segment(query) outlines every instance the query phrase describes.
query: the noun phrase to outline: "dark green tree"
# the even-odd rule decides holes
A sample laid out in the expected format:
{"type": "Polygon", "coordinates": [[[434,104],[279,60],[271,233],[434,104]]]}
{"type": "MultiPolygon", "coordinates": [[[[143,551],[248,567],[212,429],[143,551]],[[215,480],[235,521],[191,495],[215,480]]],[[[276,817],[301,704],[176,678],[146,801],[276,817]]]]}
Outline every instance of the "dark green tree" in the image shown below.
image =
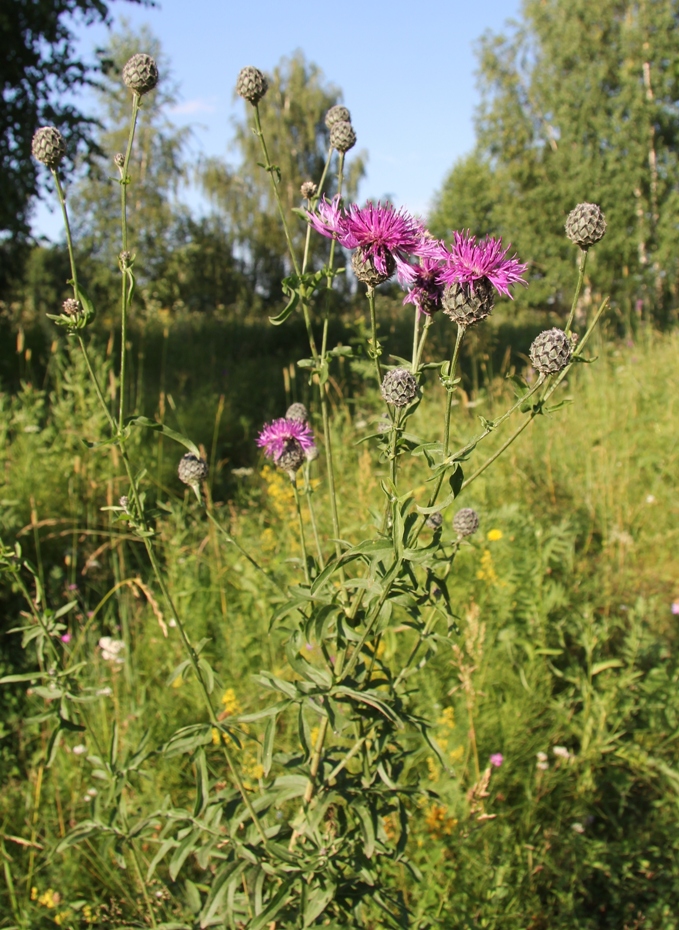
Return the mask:
{"type": "MultiPolygon", "coordinates": [[[[4,0],[0,7],[0,86],[2,90],[2,105],[0,109],[0,174],[3,180],[3,193],[0,199],[0,270],[0,286],[5,284],[22,253],[21,246],[29,233],[31,201],[40,191],[40,171],[31,156],[31,137],[40,125],[55,124],[67,140],[70,153],[63,166],[68,172],[79,148],[91,149],[94,120],[83,113],[69,98],[74,91],[96,78],[97,68],[83,61],[76,52],[74,28],[78,22],[90,23],[109,20],[110,0],[4,0]]],[[[150,6],[150,0],[129,0],[150,6]]]]}
{"type": "Polygon", "coordinates": [[[148,308],[204,310],[229,307],[240,297],[243,281],[233,257],[229,237],[214,219],[194,219],[179,197],[180,185],[188,180],[190,169],[184,153],[191,129],[175,126],[168,113],[177,100],[177,89],[158,39],[146,29],[136,34],[125,28],[113,35],[107,47],[100,52],[104,73],[98,94],[100,128],[95,138],[101,154],[92,158],[87,175],[76,186],[71,197],[73,226],[85,276],[100,309],[117,296],[118,258],[120,247],[120,188],[113,160],[116,153],[125,151],[130,122],[131,96],[120,77],[125,62],[141,48],[156,59],[161,77],[157,88],[142,97],[143,118],[138,122],[130,163],[131,184],[128,189],[128,230],[133,249],[140,257],[134,268],[139,287],[138,297],[148,308]]]}
{"type": "MultiPolygon", "coordinates": [[[[300,187],[304,181],[320,179],[328,152],[329,136],[324,120],[327,110],[342,100],[339,88],[324,82],[322,71],[299,51],[291,58],[283,58],[269,77],[269,90],[259,105],[262,123],[272,163],[281,169],[281,195],[295,245],[300,252],[305,232],[305,225],[292,211],[303,206],[300,187]]],[[[200,173],[204,190],[214,205],[215,211],[242,253],[252,289],[267,301],[280,298],[280,280],[289,270],[286,243],[271,188],[269,176],[258,164],[262,159],[258,140],[252,131],[252,115],[250,105],[244,104],[243,116],[236,124],[235,147],[240,156],[240,164],[234,168],[221,159],[206,160],[200,173]]],[[[352,152],[347,161],[344,194],[348,199],[355,198],[358,184],[364,173],[366,154],[352,152]]],[[[328,244],[315,235],[311,242],[317,258],[324,254],[328,244]]],[[[332,170],[324,189],[329,198],[336,191],[332,170]]]]}
{"type": "Polygon", "coordinates": [[[590,292],[610,293],[620,314],[644,312],[663,322],[675,301],[679,271],[677,226],[679,115],[679,4],[674,0],[606,0],[594,5],[582,0],[525,0],[521,23],[510,26],[506,35],[485,34],[479,49],[482,101],[477,113],[477,148],[471,158],[455,166],[443,187],[434,216],[436,229],[475,225],[480,217],[488,221],[488,232],[504,235],[530,263],[531,288],[517,297],[537,307],[567,303],[577,251],[562,235],[567,212],[582,200],[601,204],[610,228],[588,267],[590,292]],[[488,185],[467,184],[476,177],[488,171],[488,185]],[[478,202],[469,196],[470,189],[478,192],[478,202]]]}

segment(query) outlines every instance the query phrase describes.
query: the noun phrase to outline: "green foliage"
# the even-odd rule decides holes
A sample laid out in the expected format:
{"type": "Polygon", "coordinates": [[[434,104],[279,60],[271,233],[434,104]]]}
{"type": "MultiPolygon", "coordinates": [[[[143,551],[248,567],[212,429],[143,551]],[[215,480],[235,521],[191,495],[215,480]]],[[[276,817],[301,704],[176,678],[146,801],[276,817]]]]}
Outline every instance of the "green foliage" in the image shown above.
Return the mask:
{"type": "Polygon", "coordinates": [[[72,166],[76,150],[83,145],[92,149],[93,120],[71,103],[64,102],[69,92],[91,82],[95,71],[76,54],[73,24],[78,19],[87,23],[108,20],[110,3],[99,0],[42,0],[27,4],[21,0],[7,0],[3,7],[0,29],[0,85],[2,89],[2,105],[0,117],[0,169],[3,179],[4,192],[0,208],[0,230],[2,234],[2,271],[0,281],[4,288],[13,263],[20,258],[16,250],[19,243],[11,237],[23,238],[28,234],[31,200],[39,191],[39,169],[30,155],[33,133],[42,125],[56,125],[67,140],[71,154],[66,163],[72,166]]]}
{"type": "Polygon", "coordinates": [[[624,323],[643,313],[665,323],[676,301],[677,274],[676,195],[679,84],[674,63],[677,57],[676,4],[670,0],[654,0],[643,4],[539,2],[526,1],[521,22],[502,34],[486,34],[479,51],[482,102],[477,114],[478,143],[474,153],[456,165],[444,184],[433,215],[437,230],[465,227],[502,234],[530,264],[530,288],[518,298],[536,308],[555,301],[557,307],[566,308],[575,250],[562,236],[567,213],[580,201],[600,203],[609,222],[609,231],[588,274],[594,303],[598,294],[610,293],[613,307],[624,323]],[[492,221],[484,228],[476,221],[490,216],[492,221]],[[468,190],[481,194],[475,200],[468,190]]]}
{"type": "MultiPolygon", "coordinates": [[[[269,91],[259,105],[271,163],[277,167],[283,180],[279,188],[285,214],[296,250],[303,251],[304,229],[294,212],[304,206],[299,186],[307,180],[319,181],[329,152],[329,132],[324,122],[326,111],[341,100],[340,90],[334,86],[325,84],[321,70],[299,52],[289,59],[283,59],[270,77],[269,91]]],[[[201,182],[228,234],[244,253],[248,278],[252,290],[271,302],[281,298],[280,280],[290,271],[286,243],[268,175],[261,167],[262,156],[257,138],[250,127],[250,105],[244,102],[245,118],[237,123],[235,145],[239,155],[239,164],[234,168],[219,159],[207,159],[201,170],[201,182]]],[[[366,156],[363,151],[352,158],[345,179],[347,197],[353,198],[364,172],[366,156]]],[[[328,251],[327,243],[311,240],[311,262],[316,268],[328,251]]],[[[330,172],[324,190],[329,200],[336,191],[334,172],[330,172]]]]}

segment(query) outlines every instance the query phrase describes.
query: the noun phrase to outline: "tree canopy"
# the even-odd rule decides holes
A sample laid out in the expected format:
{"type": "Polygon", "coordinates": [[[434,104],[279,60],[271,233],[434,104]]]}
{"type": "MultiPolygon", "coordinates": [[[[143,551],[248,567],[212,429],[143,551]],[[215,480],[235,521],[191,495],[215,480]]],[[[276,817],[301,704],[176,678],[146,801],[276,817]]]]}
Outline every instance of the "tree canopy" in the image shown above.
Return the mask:
{"type": "Polygon", "coordinates": [[[482,100],[477,112],[477,145],[473,154],[455,165],[444,184],[430,220],[438,235],[461,226],[505,236],[530,264],[531,288],[520,298],[535,306],[564,305],[570,292],[576,251],[562,234],[567,213],[580,201],[600,203],[608,221],[608,231],[588,267],[592,292],[610,293],[620,314],[644,313],[664,321],[676,297],[679,272],[677,210],[679,203],[678,145],[679,139],[679,3],[675,0],[605,0],[595,5],[583,0],[525,0],[521,23],[510,24],[505,34],[486,33],[479,45],[479,78],[482,100]]]}
{"type": "MultiPolygon", "coordinates": [[[[74,29],[77,23],[108,22],[111,0],[4,0],[0,7],[0,86],[2,90],[2,105],[0,109],[0,170],[3,180],[3,195],[0,199],[0,241],[3,263],[7,265],[18,241],[28,235],[31,204],[40,189],[39,168],[30,156],[33,132],[42,125],[56,125],[67,140],[69,156],[64,163],[64,170],[69,171],[79,148],[92,149],[93,118],[83,113],[73,101],[72,92],[92,81],[97,71],[96,65],[83,61],[77,51],[74,29]]],[[[153,0],[128,0],[151,6],[153,0]]]]}

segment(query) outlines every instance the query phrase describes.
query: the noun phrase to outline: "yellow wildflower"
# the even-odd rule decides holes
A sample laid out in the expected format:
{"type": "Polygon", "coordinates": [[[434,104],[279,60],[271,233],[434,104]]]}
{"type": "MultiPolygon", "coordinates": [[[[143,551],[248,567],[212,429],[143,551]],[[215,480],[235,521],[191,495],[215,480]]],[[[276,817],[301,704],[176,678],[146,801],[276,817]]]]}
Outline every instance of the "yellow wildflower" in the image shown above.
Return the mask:
{"type": "Polygon", "coordinates": [[[221,702],[224,706],[225,712],[229,716],[241,713],[242,712],[242,708],[236,696],[235,691],[231,688],[227,688],[222,697],[221,702]]]}
{"type": "Polygon", "coordinates": [[[438,720],[438,725],[451,729],[455,729],[455,712],[453,706],[449,706],[444,708],[440,717],[438,720]]]}
{"type": "Polygon", "coordinates": [[[455,763],[459,761],[463,757],[464,753],[464,746],[459,746],[450,752],[449,756],[451,763],[455,763]]]}
{"type": "Polygon", "coordinates": [[[61,902],[61,897],[59,893],[50,888],[38,897],[38,903],[43,906],[51,909],[57,906],[61,902]]]}
{"type": "Polygon", "coordinates": [[[503,538],[503,533],[500,529],[494,528],[489,531],[487,535],[487,539],[492,542],[497,541],[503,538]]]}
{"type": "Polygon", "coordinates": [[[447,816],[448,810],[445,805],[432,804],[426,816],[425,821],[427,828],[434,838],[439,839],[444,835],[451,835],[458,822],[456,818],[447,816]]]}
{"type": "Polygon", "coordinates": [[[484,549],[481,559],[481,566],[476,575],[477,579],[482,580],[487,580],[490,584],[494,584],[497,580],[497,574],[494,567],[491,553],[489,549],[484,549]]]}

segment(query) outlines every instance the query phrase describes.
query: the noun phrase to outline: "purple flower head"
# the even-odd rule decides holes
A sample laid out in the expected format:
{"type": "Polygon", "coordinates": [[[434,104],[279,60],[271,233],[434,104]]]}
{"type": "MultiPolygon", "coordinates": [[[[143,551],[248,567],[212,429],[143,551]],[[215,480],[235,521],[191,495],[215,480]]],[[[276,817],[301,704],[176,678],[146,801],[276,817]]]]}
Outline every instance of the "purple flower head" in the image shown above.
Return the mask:
{"type": "Polygon", "coordinates": [[[500,753],[496,753],[491,755],[489,760],[492,766],[499,768],[504,762],[504,756],[500,753]]]}
{"type": "Polygon", "coordinates": [[[313,432],[307,424],[299,420],[284,418],[278,418],[263,427],[257,439],[257,445],[264,449],[266,455],[276,462],[287,449],[287,445],[291,440],[295,440],[305,453],[315,447],[313,432]]]}
{"type": "Polygon", "coordinates": [[[70,642],[72,637],[70,633],[67,632],[60,636],[61,641],[66,644],[70,642]]]}
{"type": "Polygon", "coordinates": [[[449,249],[442,244],[439,256],[446,261],[439,279],[447,286],[456,283],[471,286],[472,291],[476,282],[484,278],[488,279],[498,292],[511,297],[509,287],[516,283],[526,284],[522,277],[527,266],[519,262],[516,257],[506,258],[510,246],[502,250],[502,240],[488,237],[477,244],[475,236],[471,236],[468,231],[464,233],[454,232],[454,241],[449,249]]]}
{"type": "Polygon", "coordinates": [[[404,304],[411,303],[415,305],[421,313],[429,315],[440,309],[443,286],[439,279],[442,269],[440,261],[432,258],[422,257],[417,266],[412,266],[413,277],[409,282],[403,281],[402,275],[398,276],[402,282],[412,285],[403,302],[404,304]]]}
{"type": "Polygon", "coordinates": [[[672,614],[677,615],[679,615],[679,600],[674,600],[671,606],[671,608],[672,614]]]}
{"type": "Polygon", "coordinates": [[[318,214],[307,212],[311,226],[322,235],[335,239],[346,249],[360,249],[364,258],[370,258],[379,274],[388,274],[388,253],[393,256],[401,279],[408,282],[412,281],[413,269],[407,262],[406,256],[435,257],[440,249],[440,244],[432,238],[421,223],[403,209],[395,210],[394,205],[368,202],[364,208],[352,203],[346,210],[339,206],[339,197],[336,196],[331,203],[324,199],[318,206],[318,214]]]}

